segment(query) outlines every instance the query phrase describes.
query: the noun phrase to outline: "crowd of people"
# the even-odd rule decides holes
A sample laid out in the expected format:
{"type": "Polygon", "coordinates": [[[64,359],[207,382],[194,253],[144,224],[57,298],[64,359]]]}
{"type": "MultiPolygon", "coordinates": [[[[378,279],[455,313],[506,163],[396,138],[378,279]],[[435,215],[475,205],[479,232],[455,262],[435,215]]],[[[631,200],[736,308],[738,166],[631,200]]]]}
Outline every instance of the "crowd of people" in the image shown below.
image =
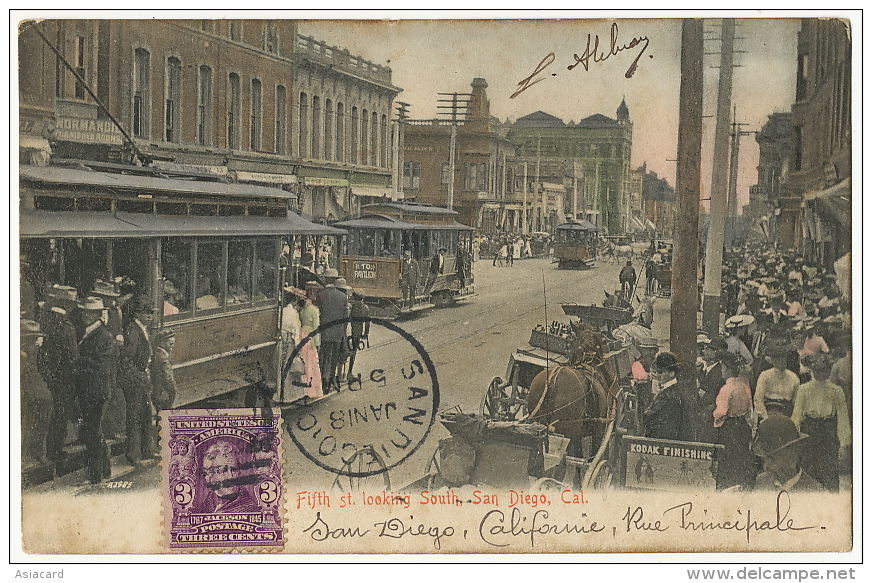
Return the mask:
{"type": "Polygon", "coordinates": [[[476,258],[491,258],[493,266],[500,266],[511,267],[516,260],[537,257],[550,257],[553,251],[553,243],[550,236],[493,234],[480,236],[474,245],[476,258]]]}
{"type": "Polygon", "coordinates": [[[49,284],[33,313],[22,310],[21,331],[22,439],[24,459],[49,464],[57,471],[63,467],[68,454],[66,446],[75,442],[84,446],[87,478],[91,483],[98,483],[111,476],[110,458],[106,437],[126,439],[125,456],[130,464],[137,465],[157,455],[156,410],[172,407],[177,392],[170,359],[175,342],[174,333],[167,331],[155,335],[150,326],[155,310],[147,299],[125,291],[123,278],[108,281],[96,280],[88,294],[81,296],[75,287],[49,284]]]}
{"type": "MultiPolygon", "coordinates": [[[[304,289],[285,285],[282,315],[282,362],[287,363],[283,372],[282,392],[277,400],[288,402],[304,398],[311,400],[318,399],[333,391],[340,391],[343,384],[351,385],[360,379],[353,371],[357,351],[367,344],[369,333],[369,308],[347,283],[345,278],[337,277],[333,283],[323,286],[315,281],[306,282],[304,289]]],[[[337,275],[328,269],[327,277],[337,275]]],[[[265,395],[265,401],[269,404],[270,395],[265,395]]]]}
{"type": "Polygon", "coordinates": [[[659,352],[655,341],[638,346],[640,355],[631,372],[642,412],[642,427],[646,437],[712,443],[724,446],[718,462],[717,489],[766,489],[839,491],[840,474],[851,474],[852,372],[850,303],[841,292],[835,273],[799,256],[757,246],[746,246],[725,255],[721,304],[724,316],[721,334],[713,337],[700,330],[697,337],[698,357],[694,374],[684,374],[673,352],[659,352]]]}

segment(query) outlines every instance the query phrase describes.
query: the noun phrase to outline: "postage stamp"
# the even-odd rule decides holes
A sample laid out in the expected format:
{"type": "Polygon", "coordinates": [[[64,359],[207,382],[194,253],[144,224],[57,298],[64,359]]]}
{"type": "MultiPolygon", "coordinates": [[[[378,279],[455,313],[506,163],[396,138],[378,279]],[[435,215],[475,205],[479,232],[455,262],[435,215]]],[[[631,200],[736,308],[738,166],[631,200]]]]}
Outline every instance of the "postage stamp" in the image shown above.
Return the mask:
{"type": "Polygon", "coordinates": [[[281,418],[276,410],[266,408],[254,410],[168,410],[162,421],[163,486],[166,544],[170,550],[188,550],[230,547],[239,549],[279,548],[284,545],[282,506],[283,492],[281,440],[281,418]]]}

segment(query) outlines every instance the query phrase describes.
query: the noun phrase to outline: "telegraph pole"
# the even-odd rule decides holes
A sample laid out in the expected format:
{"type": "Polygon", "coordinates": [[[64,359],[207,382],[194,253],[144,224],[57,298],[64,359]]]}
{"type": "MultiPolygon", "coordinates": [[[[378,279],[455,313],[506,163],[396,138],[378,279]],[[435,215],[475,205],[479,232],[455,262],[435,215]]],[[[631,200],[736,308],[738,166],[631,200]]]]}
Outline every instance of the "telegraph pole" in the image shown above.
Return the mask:
{"type": "Polygon", "coordinates": [[[736,221],[738,213],[737,204],[737,186],[738,164],[740,141],[741,136],[748,135],[752,135],[756,133],[752,131],[741,131],[740,127],[749,124],[736,122],[735,108],[731,136],[731,153],[729,171],[729,194],[727,212],[726,237],[726,246],[732,247],[736,234],[736,221]]]}
{"type": "Polygon", "coordinates": [[[394,196],[392,198],[396,200],[403,198],[402,184],[401,177],[403,169],[403,144],[401,143],[404,132],[401,131],[401,125],[403,125],[408,117],[408,111],[409,103],[397,102],[397,117],[394,124],[393,155],[395,165],[392,179],[394,196]]]}
{"type": "MultiPolygon", "coordinates": [[[[678,147],[676,179],[676,200],[677,204],[672,281],[673,291],[670,324],[670,345],[680,364],[680,377],[694,388],[696,349],[696,320],[698,305],[697,295],[699,218],[701,170],[703,70],[703,21],[699,19],[687,19],[682,21],[681,64],[681,79],[679,101],[678,147]]],[[[683,395],[692,403],[696,390],[693,395],[683,395]]]]}
{"type": "Polygon", "coordinates": [[[448,115],[450,120],[449,175],[447,204],[446,205],[448,209],[453,209],[454,201],[455,179],[456,140],[457,134],[458,114],[462,112],[465,117],[468,112],[470,105],[472,94],[468,93],[455,93],[438,93],[439,96],[448,96],[448,99],[436,99],[440,103],[448,103],[451,105],[437,105],[437,109],[446,109],[450,111],[446,112],[438,112],[442,115],[448,115]]]}
{"type": "Polygon", "coordinates": [[[722,19],[720,62],[718,93],[711,182],[710,187],[710,219],[706,244],[705,267],[705,277],[703,289],[702,326],[713,338],[719,331],[719,322],[725,223],[727,208],[727,170],[729,154],[729,122],[732,91],[733,50],[736,24],[734,19],[722,19]]]}

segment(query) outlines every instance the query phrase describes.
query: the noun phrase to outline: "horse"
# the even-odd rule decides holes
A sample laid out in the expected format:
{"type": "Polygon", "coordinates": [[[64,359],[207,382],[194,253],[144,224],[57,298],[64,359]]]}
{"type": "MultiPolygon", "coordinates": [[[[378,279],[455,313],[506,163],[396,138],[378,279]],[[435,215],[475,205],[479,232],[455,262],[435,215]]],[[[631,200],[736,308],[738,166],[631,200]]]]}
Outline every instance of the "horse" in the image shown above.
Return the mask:
{"type": "Polygon", "coordinates": [[[623,244],[624,245],[619,245],[614,248],[614,256],[616,261],[628,260],[632,261],[634,258],[634,251],[631,245],[623,244]]]}
{"type": "Polygon", "coordinates": [[[569,356],[569,364],[550,367],[539,372],[531,382],[528,394],[528,420],[543,424],[553,431],[570,439],[569,455],[578,455],[581,451],[581,444],[584,437],[592,436],[595,443],[602,440],[608,418],[613,412],[613,407],[618,387],[617,379],[603,365],[607,347],[606,340],[598,329],[587,323],[572,323],[573,338],[569,356]]]}

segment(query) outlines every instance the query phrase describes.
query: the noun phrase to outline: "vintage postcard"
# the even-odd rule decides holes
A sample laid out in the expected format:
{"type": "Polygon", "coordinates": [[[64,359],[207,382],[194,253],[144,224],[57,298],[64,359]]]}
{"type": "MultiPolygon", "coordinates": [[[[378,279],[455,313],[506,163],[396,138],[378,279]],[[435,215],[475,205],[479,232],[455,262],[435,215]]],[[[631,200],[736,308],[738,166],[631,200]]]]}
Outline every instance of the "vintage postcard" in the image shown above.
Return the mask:
{"type": "Polygon", "coordinates": [[[856,561],[862,497],[860,391],[854,391],[853,244],[853,185],[861,182],[852,142],[859,137],[859,13],[764,13],[562,13],[538,20],[493,12],[480,19],[307,18],[292,12],[218,13],[26,13],[12,13],[17,41],[17,166],[12,176],[20,335],[19,382],[13,398],[13,553],[22,561],[111,555],[119,563],[150,555],[169,562],[208,552],[216,561],[301,555],[466,556],[477,554],[625,555],[662,562],[675,553],[711,553],[709,561],[762,552],[789,563],[810,555],[831,563],[856,561]]]}

